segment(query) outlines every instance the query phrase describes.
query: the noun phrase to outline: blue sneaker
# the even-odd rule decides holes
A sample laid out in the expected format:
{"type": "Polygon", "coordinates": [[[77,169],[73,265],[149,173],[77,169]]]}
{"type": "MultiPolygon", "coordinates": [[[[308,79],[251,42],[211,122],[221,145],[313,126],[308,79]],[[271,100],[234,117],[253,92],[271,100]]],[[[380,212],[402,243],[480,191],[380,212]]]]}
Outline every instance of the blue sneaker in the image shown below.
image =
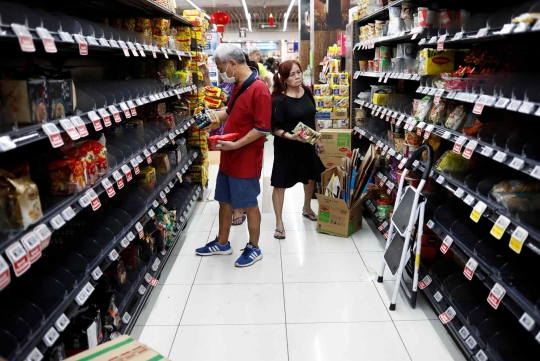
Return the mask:
{"type": "Polygon", "coordinates": [[[196,249],[196,254],[199,255],[203,256],[218,255],[228,255],[232,254],[233,251],[229,242],[228,241],[226,245],[220,245],[218,242],[217,236],[215,240],[208,243],[203,247],[199,248],[196,249]]]}
{"type": "Polygon", "coordinates": [[[249,266],[262,259],[263,257],[261,250],[256,248],[250,243],[248,243],[244,249],[241,251],[243,251],[242,255],[238,258],[235,264],[235,266],[240,267],[245,267],[249,266]]]}

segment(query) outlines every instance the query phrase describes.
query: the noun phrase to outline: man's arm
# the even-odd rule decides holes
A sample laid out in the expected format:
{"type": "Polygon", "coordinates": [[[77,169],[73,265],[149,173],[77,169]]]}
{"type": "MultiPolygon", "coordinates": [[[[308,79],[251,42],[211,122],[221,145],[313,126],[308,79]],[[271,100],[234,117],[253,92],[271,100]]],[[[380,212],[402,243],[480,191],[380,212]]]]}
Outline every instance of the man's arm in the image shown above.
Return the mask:
{"type": "Polygon", "coordinates": [[[252,143],[260,138],[265,136],[265,134],[257,130],[253,129],[243,137],[235,142],[227,141],[217,141],[221,145],[220,149],[224,151],[232,150],[236,150],[246,146],[252,143]]]}

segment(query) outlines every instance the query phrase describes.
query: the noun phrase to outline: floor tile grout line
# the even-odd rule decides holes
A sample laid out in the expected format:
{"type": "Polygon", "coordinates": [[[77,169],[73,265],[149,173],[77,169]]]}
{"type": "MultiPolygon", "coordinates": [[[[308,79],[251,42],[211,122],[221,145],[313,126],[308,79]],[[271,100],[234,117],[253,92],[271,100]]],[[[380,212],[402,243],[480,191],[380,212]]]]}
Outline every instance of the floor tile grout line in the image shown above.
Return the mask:
{"type": "Polygon", "coordinates": [[[200,257],[199,263],[194,277],[191,285],[190,290],[186,299],[186,302],[183,309],[182,314],[179,321],[177,329],[172,342],[171,347],[167,356],[170,357],[170,354],[174,345],[181,323],[184,314],[188,304],[191,293],[195,284],[195,280],[197,276],[200,266],[202,262],[202,257],[200,257]]]}
{"type": "Polygon", "coordinates": [[[279,245],[280,251],[281,272],[282,276],[282,280],[283,300],[284,316],[285,323],[284,327],[285,327],[286,342],[287,350],[287,360],[290,360],[289,349],[288,331],[287,326],[287,314],[286,310],[285,289],[284,275],[283,264],[283,260],[281,252],[281,240],[277,240],[279,245]]]}

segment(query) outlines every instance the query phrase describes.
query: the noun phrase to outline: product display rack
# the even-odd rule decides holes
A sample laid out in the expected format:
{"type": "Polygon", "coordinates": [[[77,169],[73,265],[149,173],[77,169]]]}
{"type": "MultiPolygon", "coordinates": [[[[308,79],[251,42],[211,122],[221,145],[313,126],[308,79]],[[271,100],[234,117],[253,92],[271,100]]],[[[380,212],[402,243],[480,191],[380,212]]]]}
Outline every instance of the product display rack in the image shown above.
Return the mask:
{"type": "Polygon", "coordinates": [[[0,3],[0,42],[4,47],[0,77],[2,93],[3,113],[0,119],[0,165],[2,181],[2,233],[0,237],[0,305],[12,311],[0,316],[0,358],[10,360],[62,359],[131,331],[191,215],[203,187],[193,181],[204,164],[202,142],[194,142],[193,101],[200,85],[195,75],[184,76],[194,71],[195,50],[202,48],[192,39],[184,50],[174,32],[167,32],[166,46],[158,46],[165,35],[154,32],[170,22],[170,26],[193,27],[188,19],[150,0],[126,1],[122,0],[66,3],[57,1],[43,3],[27,0],[20,3],[0,3]],[[144,30],[123,27],[136,21],[150,26],[151,35],[143,35],[144,30]],[[20,211],[22,215],[31,214],[34,221],[15,224],[12,215],[20,211]],[[37,197],[38,215],[24,203],[28,197],[37,197]],[[33,193],[15,183],[24,178],[25,187],[33,186],[33,193]],[[55,163],[61,164],[55,179],[51,172],[55,163]],[[114,18],[115,26],[107,25],[114,18]],[[122,28],[115,27],[121,20],[122,28]],[[7,207],[16,207],[12,213],[7,207]]]}
{"type": "MultiPolygon", "coordinates": [[[[481,14],[471,5],[472,19],[485,19],[460,29],[426,28],[422,27],[399,31],[390,35],[359,42],[357,38],[353,39],[352,65],[353,75],[351,98],[356,109],[366,109],[367,115],[354,128],[356,134],[389,162],[404,167],[411,150],[397,150],[389,130],[401,127],[423,139],[424,144],[436,137],[443,144],[442,148],[478,163],[478,168],[471,167],[463,174],[433,168],[430,175],[431,182],[425,228],[439,240],[440,248],[435,257],[422,255],[419,287],[467,359],[479,361],[492,360],[525,360],[538,351],[540,342],[540,290],[535,282],[534,266],[540,255],[540,231],[532,213],[515,212],[498,202],[478,183],[489,176],[496,175],[502,179],[517,179],[533,184],[540,179],[540,161],[530,146],[522,150],[519,142],[504,144],[498,138],[493,140],[449,128],[444,124],[418,120],[411,106],[403,100],[399,105],[384,105],[364,96],[372,85],[393,85],[408,99],[431,96],[435,103],[452,100],[487,124],[493,119],[515,118],[516,132],[530,124],[532,132],[540,111],[540,101],[536,89],[537,71],[529,68],[511,69],[518,74],[490,73],[460,88],[441,88],[441,77],[389,68],[384,71],[360,71],[359,62],[374,58],[374,47],[413,42],[419,49],[434,48],[440,51],[450,49],[502,47],[511,43],[517,50],[538,39],[540,21],[511,23],[511,20],[536,9],[536,3],[518,2],[512,9],[496,10],[495,14],[481,14]]],[[[373,174],[372,186],[393,195],[398,181],[387,170],[376,168],[373,174]]],[[[385,239],[391,222],[380,217],[375,199],[367,198],[363,206],[385,239]]],[[[404,2],[393,2],[352,24],[357,28],[377,20],[388,20],[388,8],[401,6],[404,2]]],[[[442,2],[435,9],[467,9],[467,5],[442,2]]],[[[425,168],[424,161],[415,161],[414,170],[421,174],[425,168]]],[[[433,8],[430,0],[414,5],[433,8]]],[[[414,262],[410,261],[406,268],[412,274],[414,262]]],[[[507,132],[509,139],[514,132],[507,132]]],[[[350,119],[354,119],[354,108],[350,119]]]]}

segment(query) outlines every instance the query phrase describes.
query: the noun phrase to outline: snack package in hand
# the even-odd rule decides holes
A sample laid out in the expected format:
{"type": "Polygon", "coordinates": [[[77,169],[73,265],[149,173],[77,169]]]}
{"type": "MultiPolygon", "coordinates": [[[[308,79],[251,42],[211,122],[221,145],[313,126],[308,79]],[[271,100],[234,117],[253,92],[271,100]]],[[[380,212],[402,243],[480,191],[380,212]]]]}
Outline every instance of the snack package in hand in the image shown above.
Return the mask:
{"type": "Polygon", "coordinates": [[[209,150],[221,150],[221,145],[217,142],[222,141],[229,141],[234,142],[238,139],[239,133],[228,133],[230,134],[218,135],[212,136],[208,138],[208,142],[209,150]]]}
{"type": "Polygon", "coordinates": [[[297,134],[308,143],[312,145],[314,145],[317,140],[321,137],[321,134],[315,131],[306,125],[301,122],[299,122],[295,128],[294,127],[293,133],[297,134]]]}

